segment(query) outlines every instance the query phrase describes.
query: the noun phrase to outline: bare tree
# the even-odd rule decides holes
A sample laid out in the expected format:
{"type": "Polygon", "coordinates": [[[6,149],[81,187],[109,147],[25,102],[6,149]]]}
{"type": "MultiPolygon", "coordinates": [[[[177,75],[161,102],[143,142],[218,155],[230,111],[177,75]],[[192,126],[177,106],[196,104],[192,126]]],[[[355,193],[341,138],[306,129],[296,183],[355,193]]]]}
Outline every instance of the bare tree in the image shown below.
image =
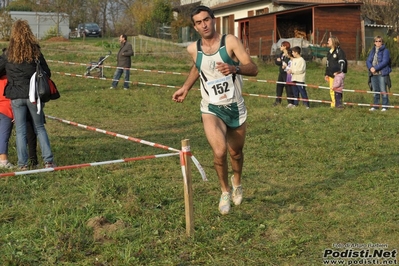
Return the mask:
{"type": "Polygon", "coordinates": [[[362,10],[362,14],[368,18],[378,23],[392,26],[394,31],[397,36],[399,32],[399,0],[363,0],[362,10]]]}
{"type": "Polygon", "coordinates": [[[118,0],[116,1],[110,1],[107,15],[107,19],[108,27],[113,34],[118,36],[123,33],[123,34],[132,35],[134,34],[134,28],[133,26],[135,22],[135,18],[131,14],[130,10],[133,6],[134,0],[118,0]]]}

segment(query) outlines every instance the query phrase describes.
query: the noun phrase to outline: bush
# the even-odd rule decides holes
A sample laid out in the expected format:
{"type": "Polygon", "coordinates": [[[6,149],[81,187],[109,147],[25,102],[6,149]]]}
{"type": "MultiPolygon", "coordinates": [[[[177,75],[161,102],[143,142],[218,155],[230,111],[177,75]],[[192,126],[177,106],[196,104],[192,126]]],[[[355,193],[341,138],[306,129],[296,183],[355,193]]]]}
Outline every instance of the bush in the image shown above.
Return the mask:
{"type": "Polygon", "coordinates": [[[47,31],[45,32],[43,38],[42,36],[42,40],[47,40],[53,37],[62,36],[62,32],[61,31],[57,32],[57,27],[55,26],[53,27],[52,27],[47,31]]]}
{"type": "Polygon", "coordinates": [[[399,64],[399,45],[397,41],[397,37],[384,37],[384,42],[386,47],[389,49],[391,58],[392,66],[398,66],[399,64]]]}

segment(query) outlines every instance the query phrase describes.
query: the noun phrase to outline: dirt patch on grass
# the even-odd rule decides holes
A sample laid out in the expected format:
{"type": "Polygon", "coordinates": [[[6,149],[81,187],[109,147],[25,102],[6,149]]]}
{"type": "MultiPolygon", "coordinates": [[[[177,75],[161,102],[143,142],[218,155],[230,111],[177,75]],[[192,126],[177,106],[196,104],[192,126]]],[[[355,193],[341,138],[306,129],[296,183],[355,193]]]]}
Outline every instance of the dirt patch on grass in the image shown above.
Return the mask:
{"type": "Polygon", "coordinates": [[[110,236],[116,232],[120,230],[122,230],[127,227],[125,223],[123,221],[119,220],[114,223],[113,224],[106,220],[107,219],[101,216],[100,216],[98,217],[90,218],[87,222],[87,226],[91,228],[93,228],[93,236],[95,241],[97,242],[101,242],[110,241],[110,236]]]}

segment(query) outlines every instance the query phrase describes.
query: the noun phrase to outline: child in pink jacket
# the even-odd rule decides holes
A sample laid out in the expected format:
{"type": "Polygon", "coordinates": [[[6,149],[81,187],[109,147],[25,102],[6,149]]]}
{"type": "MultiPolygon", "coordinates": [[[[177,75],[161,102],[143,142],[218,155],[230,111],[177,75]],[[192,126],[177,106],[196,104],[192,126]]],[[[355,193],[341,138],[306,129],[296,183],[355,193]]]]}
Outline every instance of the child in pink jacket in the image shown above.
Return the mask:
{"type": "Polygon", "coordinates": [[[345,74],[340,70],[339,66],[336,66],[332,68],[332,72],[334,73],[333,87],[332,88],[334,92],[335,100],[335,108],[343,108],[342,100],[343,94],[344,84],[345,74]]]}

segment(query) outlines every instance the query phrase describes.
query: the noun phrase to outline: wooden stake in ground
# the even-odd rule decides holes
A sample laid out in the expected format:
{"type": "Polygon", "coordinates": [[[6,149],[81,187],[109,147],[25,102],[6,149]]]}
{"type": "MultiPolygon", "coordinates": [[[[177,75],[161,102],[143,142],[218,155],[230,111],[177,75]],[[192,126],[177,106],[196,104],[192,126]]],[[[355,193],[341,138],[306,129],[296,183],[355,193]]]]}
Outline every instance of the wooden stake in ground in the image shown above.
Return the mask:
{"type": "Polygon", "coordinates": [[[190,144],[188,139],[182,141],[182,156],[181,161],[183,171],[184,191],[185,205],[186,227],[186,233],[188,236],[192,236],[194,232],[193,204],[192,183],[191,169],[190,162],[191,162],[190,157],[191,154],[190,149],[190,144]]]}

